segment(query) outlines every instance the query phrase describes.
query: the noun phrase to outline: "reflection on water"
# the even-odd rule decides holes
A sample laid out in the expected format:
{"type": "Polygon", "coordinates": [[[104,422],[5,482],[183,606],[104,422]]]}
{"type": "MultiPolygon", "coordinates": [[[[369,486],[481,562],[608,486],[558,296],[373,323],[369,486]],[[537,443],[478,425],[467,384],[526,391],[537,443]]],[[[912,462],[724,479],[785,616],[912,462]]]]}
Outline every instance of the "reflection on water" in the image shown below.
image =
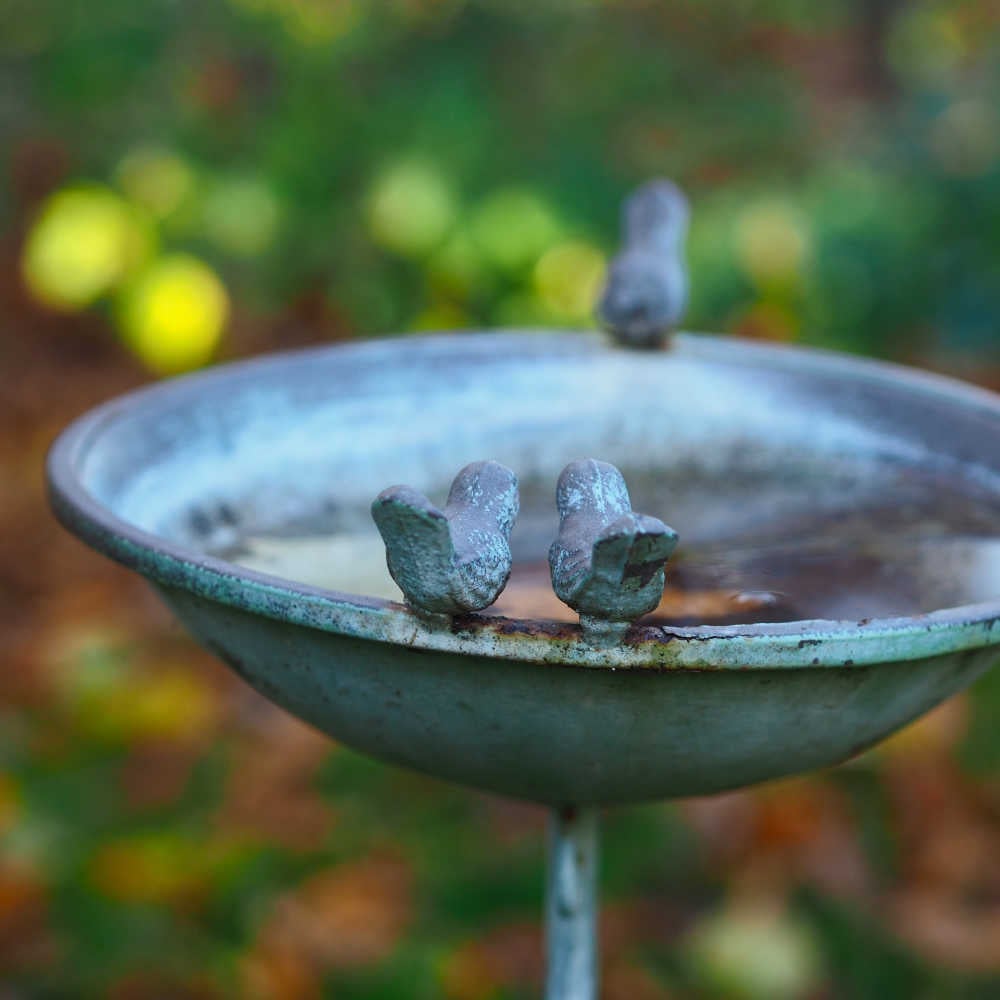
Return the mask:
{"type": "MultiPolygon", "coordinates": [[[[932,490],[909,490],[849,513],[802,511],[760,524],[754,537],[740,536],[685,546],[683,531],[678,551],[668,566],[667,585],[659,608],[646,620],[687,625],[789,621],[819,618],[849,620],[916,614],[1000,597],[1000,499],[943,489],[938,481],[932,490]]],[[[314,586],[399,600],[401,595],[387,573],[381,539],[373,529],[370,533],[243,537],[238,545],[217,554],[241,565],[314,586]]],[[[575,621],[575,615],[553,595],[544,553],[516,560],[509,585],[490,611],[509,616],[575,621]]]]}

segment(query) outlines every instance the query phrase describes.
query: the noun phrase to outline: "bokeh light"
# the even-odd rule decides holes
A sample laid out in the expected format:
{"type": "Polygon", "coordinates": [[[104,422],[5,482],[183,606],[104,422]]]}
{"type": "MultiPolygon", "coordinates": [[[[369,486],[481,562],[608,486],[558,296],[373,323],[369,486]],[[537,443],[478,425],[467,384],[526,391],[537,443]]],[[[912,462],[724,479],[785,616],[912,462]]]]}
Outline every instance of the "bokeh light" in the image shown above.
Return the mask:
{"type": "Polygon", "coordinates": [[[281,206],[274,192],[263,180],[253,177],[230,177],[219,180],[209,187],[201,206],[201,226],[205,236],[222,250],[234,256],[253,257],[265,251],[274,239],[281,221],[281,206]]]}
{"type": "Polygon", "coordinates": [[[540,300],[555,317],[579,322],[588,320],[590,316],[603,282],[606,268],[606,256],[596,247],[584,241],[572,241],[559,244],[544,253],[534,268],[534,286],[540,300]]]}
{"type": "Polygon", "coordinates": [[[367,208],[369,230],[374,240],[386,249],[405,256],[424,256],[440,243],[456,219],[457,209],[452,193],[441,174],[428,162],[414,159],[396,163],[377,177],[370,192],[367,208]]]}
{"type": "Polygon", "coordinates": [[[148,257],[152,244],[152,235],[137,212],[124,200],[107,188],[91,185],[60,190],[46,201],[28,234],[22,253],[22,273],[29,291],[40,302],[54,310],[75,311],[86,307],[108,292],[148,257]]]}
{"type": "Polygon", "coordinates": [[[165,257],[157,261],[125,290],[119,312],[122,331],[127,344],[150,369],[161,374],[171,374],[195,368],[207,363],[217,350],[229,314],[229,299],[222,282],[211,268],[194,257],[179,254],[165,257]]]}
{"type": "Polygon", "coordinates": [[[794,286],[802,274],[810,246],[810,236],[806,221],[792,204],[776,200],[766,200],[748,207],[739,218],[736,232],[738,255],[744,269],[759,288],[794,286]]]}
{"type": "Polygon", "coordinates": [[[121,161],[116,172],[118,184],[127,197],[134,203],[141,206],[157,219],[164,219],[174,214],[192,197],[196,188],[196,174],[188,162],[181,156],[168,150],[154,147],[140,147],[128,153],[121,161]]]}
{"type": "Polygon", "coordinates": [[[710,996],[722,996],[736,1000],[797,1000],[812,995],[821,985],[825,977],[815,938],[806,924],[764,903],[749,900],[705,917],[688,936],[686,952],[697,979],[710,996]]]}
{"type": "Polygon", "coordinates": [[[471,218],[471,234],[487,260],[503,272],[514,273],[532,268],[543,252],[559,239],[562,229],[555,213],[542,197],[532,190],[523,188],[504,188],[490,195],[474,212],[471,218]]]}

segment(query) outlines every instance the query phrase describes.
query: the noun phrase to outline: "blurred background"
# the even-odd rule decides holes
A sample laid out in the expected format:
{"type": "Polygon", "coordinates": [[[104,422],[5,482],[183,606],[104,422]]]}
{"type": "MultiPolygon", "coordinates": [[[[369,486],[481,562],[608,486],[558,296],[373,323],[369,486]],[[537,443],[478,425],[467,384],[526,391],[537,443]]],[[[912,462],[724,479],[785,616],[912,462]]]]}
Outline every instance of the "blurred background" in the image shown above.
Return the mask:
{"type": "MultiPolygon", "coordinates": [[[[655,174],[676,178],[693,197],[690,327],[879,355],[1000,386],[1000,4],[994,0],[831,0],[821,5],[782,0],[149,0],[3,0],[0,16],[0,628],[0,994],[19,997],[525,998],[539,992],[544,814],[381,766],[325,741],[255,695],[185,637],[140,583],[70,540],[46,514],[40,470],[46,446],[68,419],[116,392],[219,360],[326,341],[497,324],[587,325],[626,191],[655,174]]],[[[1000,670],[888,744],[833,772],[718,798],[611,812],[605,829],[604,995],[609,998],[981,998],[1000,996],[1000,670]]]]}

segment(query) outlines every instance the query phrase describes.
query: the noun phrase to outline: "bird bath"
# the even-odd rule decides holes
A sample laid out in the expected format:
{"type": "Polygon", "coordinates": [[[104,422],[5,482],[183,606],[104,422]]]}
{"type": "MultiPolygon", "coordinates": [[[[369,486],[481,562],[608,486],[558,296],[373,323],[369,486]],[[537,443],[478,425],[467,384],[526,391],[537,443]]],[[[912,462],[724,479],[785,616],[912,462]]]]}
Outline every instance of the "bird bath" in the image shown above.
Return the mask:
{"type": "Polygon", "coordinates": [[[79,419],[56,441],[48,467],[53,506],[66,527],[97,549],[148,577],[191,631],[261,693],[338,740],[390,763],[553,807],[548,915],[550,998],[596,996],[595,901],[596,811],[601,805],[711,793],[842,762],[968,685],[995,661],[1000,610],[1000,400],[989,394],[942,378],[822,352],[679,334],[669,349],[638,351],[613,345],[596,334],[527,330],[372,341],[261,358],[156,385],[112,402],[79,419]],[[404,605],[385,567],[385,551],[369,512],[372,499],[389,483],[406,482],[441,502],[457,469],[487,456],[518,472],[521,512],[510,537],[514,572],[497,603],[475,614],[425,615],[404,605]],[[681,538],[660,604],[652,613],[610,637],[589,633],[552,593],[544,557],[559,529],[554,486],[566,462],[593,454],[621,468],[637,508],[666,516],[681,538]]]}

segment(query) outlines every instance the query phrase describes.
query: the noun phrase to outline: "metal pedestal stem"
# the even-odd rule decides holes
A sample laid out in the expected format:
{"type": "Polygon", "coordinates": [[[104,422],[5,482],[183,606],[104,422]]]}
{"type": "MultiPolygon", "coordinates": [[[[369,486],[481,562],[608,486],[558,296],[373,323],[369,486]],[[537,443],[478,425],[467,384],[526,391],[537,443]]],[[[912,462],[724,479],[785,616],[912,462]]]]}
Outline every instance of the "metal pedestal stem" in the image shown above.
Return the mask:
{"type": "Polygon", "coordinates": [[[596,1000],[598,994],[597,915],[598,815],[595,808],[562,807],[552,810],[549,837],[549,857],[546,914],[547,932],[547,975],[546,1000],[596,1000]]]}

